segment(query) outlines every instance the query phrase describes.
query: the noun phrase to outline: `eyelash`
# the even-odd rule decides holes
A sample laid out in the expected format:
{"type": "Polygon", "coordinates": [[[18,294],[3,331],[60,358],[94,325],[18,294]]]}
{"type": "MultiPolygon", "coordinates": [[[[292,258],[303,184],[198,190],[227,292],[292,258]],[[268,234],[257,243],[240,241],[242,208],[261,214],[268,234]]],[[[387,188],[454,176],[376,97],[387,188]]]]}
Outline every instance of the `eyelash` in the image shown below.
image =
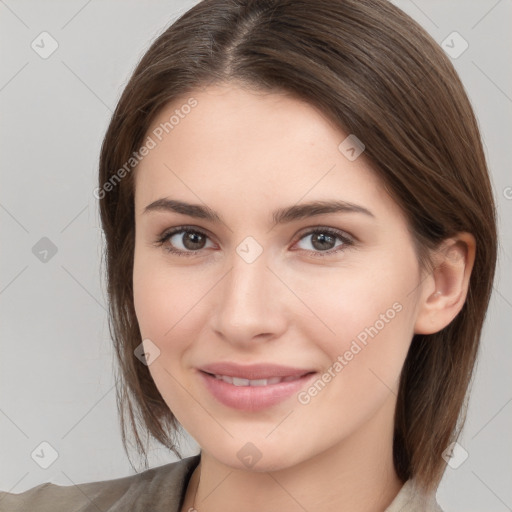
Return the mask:
{"type": "MultiPolygon", "coordinates": [[[[332,249],[325,251],[312,251],[304,249],[299,249],[308,252],[313,256],[323,258],[348,249],[354,245],[354,240],[343,232],[333,228],[323,227],[316,227],[300,235],[294,244],[308,236],[316,234],[326,234],[338,239],[344,243],[332,249]]],[[[185,233],[190,232],[204,236],[208,238],[208,235],[199,229],[192,226],[179,226],[168,231],[159,237],[155,243],[158,246],[162,246],[174,235],[181,232],[185,233]]],[[[179,250],[169,245],[163,248],[168,252],[180,256],[188,257],[197,255],[202,249],[185,251],[179,250]]]]}

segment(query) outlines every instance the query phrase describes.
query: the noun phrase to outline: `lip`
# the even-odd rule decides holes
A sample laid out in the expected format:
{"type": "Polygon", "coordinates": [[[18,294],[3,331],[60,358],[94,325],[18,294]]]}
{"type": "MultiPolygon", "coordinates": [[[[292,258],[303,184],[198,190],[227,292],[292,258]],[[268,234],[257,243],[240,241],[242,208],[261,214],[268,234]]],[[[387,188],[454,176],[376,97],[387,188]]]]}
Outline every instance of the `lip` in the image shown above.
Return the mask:
{"type": "Polygon", "coordinates": [[[204,366],[198,370],[198,374],[207,389],[215,399],[224,405],[234,409],[253,412],[265,409],[282,402],[299,392],[317,373],[313,370],[286,367],[270,364],[263,364],[242,366],[231,363],[217,363],[204,366]],[[260,386],[237,386],[216,378],[215,374],[252,380],[265,379],[276,377],[298,377],[294,380],[260,386]]]}
{"type": "Polygon", "coordinates": [[[207,373],[254,380],[259,379],[266,379],[276,377],[302,376],[307,373],[313,372],[315,370],[304,368],[298,368],[290,367],[268,363],[245,365],[240,365],[230,362],[220,362],[202,366],[198,369],[207,373]]]}

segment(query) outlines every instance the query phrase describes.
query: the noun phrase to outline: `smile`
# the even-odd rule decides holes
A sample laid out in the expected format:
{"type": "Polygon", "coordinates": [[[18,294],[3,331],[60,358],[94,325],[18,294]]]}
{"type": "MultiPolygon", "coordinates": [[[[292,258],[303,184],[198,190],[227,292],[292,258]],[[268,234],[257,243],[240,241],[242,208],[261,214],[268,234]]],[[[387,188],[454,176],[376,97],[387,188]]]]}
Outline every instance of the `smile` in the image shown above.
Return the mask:
{"type": "Polygon", "coordinates": [[[277,405],[297,395],[318,373],[313,371],[299,372],[295,375],[275,376],[263,378],[247,378],[216,373],[210,373],[200,369],[197,374],[208,393],[216,402],[233,409],[252,412],[260,411],[277,405]]]}
{"type": "Polygon", "coordinates": [[[242,378],[233,377],[224,375],[216,375],[212,375],[217,379],[222,380],[227,383],[232,385],[241,387],[246,386],[252,386],[256,387],[261,386],[265,386],[278,384],[282,382],[289,382],[297,380],[301,378],[300,376],[276,377],[265,379],[257,379],[253,380],[242,378]]]}

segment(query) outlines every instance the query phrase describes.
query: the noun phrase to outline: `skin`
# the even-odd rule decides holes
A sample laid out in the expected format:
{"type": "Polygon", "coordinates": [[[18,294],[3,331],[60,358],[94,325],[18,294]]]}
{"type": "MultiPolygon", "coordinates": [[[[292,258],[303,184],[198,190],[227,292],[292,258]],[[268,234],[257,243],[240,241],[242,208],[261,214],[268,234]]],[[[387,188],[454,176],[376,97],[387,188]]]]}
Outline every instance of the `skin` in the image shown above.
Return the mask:
{"type": "Polygon", "coordinates": [[[149,339],[161,352],[148,368],[165,402],[202,449],[201,463],[191,478],[182,511],[190,509],[201,476],[194,507],[201,512],[220,511],[383,511],[403,486],[395,472],[392,460],[393,419],[399,375],[414,333],[437,333],[457,315],[465,300],[475,250],[473,237],[465,232],[449,240],[434,254],[435,272],[421,271],[403,212],[389,196],[363,154],[351,162],[337,148],[347,135],[309,104],[283,94],[257,92],[230,83],[204,88],[166,106],[152,123],[147,135],[192,96],[199,102],[140,163],[135,174],[136,243],[133,275],[135,308],[143,339],[149,339]],[[296,396],[260,412],[239,411],[218,403],[203,385],[196,368],[211,362],[234,361],[243,364],[270,362],[325,372],[365,328],[371,326],[397,302],[402,308],[335,377],[306,405],[299,403],[296,396]],[[321,214],[272,227],[271,210],[314,200],[343,200],[368,208],[374,216],[351,212],[321,214]],[[169,211],[143,211],[147,204],[164,197],[205,205],[219,213],[224,224],[169,211]],[[166,251],[166,245],[191,252],[183,243],[183,232],[159,246],[155,242],[168,229],[190,224],[206,234],[205,243],[191,256],[179,256],[166,251]],[[349,234],[355,242],[349,246],[336,239],[325,250],[343,248],[338,252],[321,257],[322,250],[306,229],[326,226],[349,234]],[[253,263],[247,263],[235,250],[248,235],[254,238],[264,251],[253,263]],[[261,452],[261,459],[250,469],[236,455],[248,441],[261,452]]]}

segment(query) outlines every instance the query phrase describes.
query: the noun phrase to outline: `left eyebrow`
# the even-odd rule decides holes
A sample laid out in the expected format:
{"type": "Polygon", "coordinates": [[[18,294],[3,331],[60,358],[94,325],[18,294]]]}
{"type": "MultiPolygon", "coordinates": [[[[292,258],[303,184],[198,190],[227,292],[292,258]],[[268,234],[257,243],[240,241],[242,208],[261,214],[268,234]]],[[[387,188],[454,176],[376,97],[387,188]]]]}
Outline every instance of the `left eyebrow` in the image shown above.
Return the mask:
{"type": "MultiPolygon", "coordinates": [[[[375,218],[375,215],[365,207],[341,200],[323,201],[318,200],[282,208],[275,210],[272,214],[273,225],[289,223],[293,221],[315,216],[332,213],[360,213],[375,218]]],[[[161,198],[146,206],[143,213],[154,211],[170,211],[186,215],[192,217],[203,219],[216,223],[224,223],[220,215],[207,206],[198,204],[192,204],[168,198],[161,198]]]]}
{"type": "Polygon", "coordinates": [[[335,213],[361,213],[374,218],[376,217],[371,211],[364,207],[349,202],[337,200],[331,201],[314,201],[296,205],[280,209],[274,211],[272,216],[274,225],[286,223],[305,218],[324,214],[335,213]]]}

